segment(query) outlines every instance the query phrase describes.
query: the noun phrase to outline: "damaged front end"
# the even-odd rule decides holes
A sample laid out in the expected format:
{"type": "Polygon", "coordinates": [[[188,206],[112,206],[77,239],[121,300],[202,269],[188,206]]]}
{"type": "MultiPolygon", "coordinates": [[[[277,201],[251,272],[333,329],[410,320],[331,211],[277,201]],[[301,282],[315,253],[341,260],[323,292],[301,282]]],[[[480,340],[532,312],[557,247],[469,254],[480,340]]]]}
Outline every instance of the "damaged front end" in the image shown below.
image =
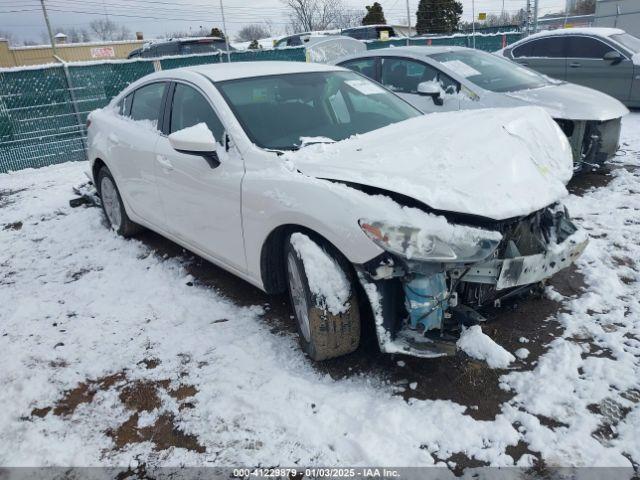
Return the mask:
{"type": "Polygon", "coordinates": [[[574,225],[564,207],[555,204],[525,217],[501,221],[492,221],[473,217],[457,218],[455,224],[447,222],[447,229],[428,234],[421,229],[404,226],[391,226],[383,222],[361,220],[360,225],[367,236],[385,250],[383,254],[364,264],[357,266],[358,276],[372,306],[376,324],[376,331],[381,351],[388,353],[401,353],[424,357],[440,356],[455,353],[455,343],[462,328],[484,321],[483,308],[497,306],[507,298],[524,293],[574,262],[588,244],[588,235],[574,225]]]}
{"type": "Polygon", "coordinates": [[[601,168],[605,162],[614,156],[618,149],[621,129],[621,117],[604,121],[595,121],[555,119],[556,121],[569,140],[574,158],[574,171],[580,171],[593,168],[601,168]]]}

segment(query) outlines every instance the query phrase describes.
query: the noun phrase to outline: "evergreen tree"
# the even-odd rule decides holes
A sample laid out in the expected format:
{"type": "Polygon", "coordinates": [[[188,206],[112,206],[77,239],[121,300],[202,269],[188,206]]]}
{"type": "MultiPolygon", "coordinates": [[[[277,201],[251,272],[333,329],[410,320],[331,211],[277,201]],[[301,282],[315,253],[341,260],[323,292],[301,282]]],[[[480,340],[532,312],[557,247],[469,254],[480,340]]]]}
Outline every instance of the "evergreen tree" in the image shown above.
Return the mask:
{"type": "Polygon", "coordinates": [[[453,0],[420,0],[417,12],[417,19],[416,30],[418,34],[433,33],[450,33],[456,30],[462,13],[462,5],[459,1],[453,0]]]}
{"type": "Polygon", "coordinates": [[[365,16],[362,20],[362,25],[378,25],[387,23],[384,14],[383,9],[380,3],[374,2],[372,6],[365,6],[367,12],[365,16]]]}
{"type": "Polygon", "coordinates": [[[210,36],[213,37],[218,37],[224,39],[224,34],[221,29],[217,28],[218,27],[214,27],[211,29],[210,36]]]}

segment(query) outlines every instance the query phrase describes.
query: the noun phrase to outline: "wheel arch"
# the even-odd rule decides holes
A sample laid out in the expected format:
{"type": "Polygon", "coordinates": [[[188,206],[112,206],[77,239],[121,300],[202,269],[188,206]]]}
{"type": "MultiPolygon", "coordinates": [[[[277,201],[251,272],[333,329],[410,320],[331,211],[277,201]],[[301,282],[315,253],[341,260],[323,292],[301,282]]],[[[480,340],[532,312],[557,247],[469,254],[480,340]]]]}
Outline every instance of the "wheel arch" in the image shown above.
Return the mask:
{"type": "Polygon", "coordinates": [[[94,159],[94,160],[92,164],[91,171],[94,185],[97,191],[99,192],[100,187],[97,180],[98,174],[101,168],[105,167],[108,168],[106,164],[102,159],[98,157],[98,158],[94,159]]]}
{"type": "Polygon", "coordinates": [[[318,243],[344,258],[346,263],[353,269],[352,263],[348,260],[345,254],[334,244],[321,234],[305,226],[299,224],[290,223],[279,226],[273,229],[268,235],[262,246],[260,256],[260,272],[264,290],[269,294],[278,294],[286,292],[287,286],[285,251],[285,242],[289,235],[296,232],[303,233],[307,235],[318,243]]]}

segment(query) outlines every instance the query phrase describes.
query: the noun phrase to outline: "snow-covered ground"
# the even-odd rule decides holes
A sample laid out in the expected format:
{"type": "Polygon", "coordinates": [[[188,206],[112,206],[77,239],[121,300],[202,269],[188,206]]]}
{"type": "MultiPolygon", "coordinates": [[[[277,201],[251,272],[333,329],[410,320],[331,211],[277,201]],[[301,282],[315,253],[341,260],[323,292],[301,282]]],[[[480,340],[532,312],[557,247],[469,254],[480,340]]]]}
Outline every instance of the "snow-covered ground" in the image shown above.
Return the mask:
{"type": "MultiPolygon", "coordinates": [[[[0,465],[131,465],[141,461],[151,465],[443,465],[454,454],[493,465],[531,465],[537,456],[548,465],[640,465],[640,292],[640,112],[626,118],[623,128],[624,144],[609,182],[567,200],[571,212],[593,237],[578,266],[586,285],[584,293],[564,298],[551,289],[548,294],[565,302],[556,320],[564,327],[535,362],[523,369],[524,359],[534,347],[523,338],[518,351],[506,352],[498,382],[510,395],[491,420],[478,420],[469,412],[478,406],[458,404],[446,399],[418,400],[375,374],[333,378],[304,358],[293,335],[276,331],[264,320],[265,306],[241,307],[190,277],[183,259],[161,256],[140,240],[123,240],[105,228],[101,212],[95,208],[69,208],[72,186],[83,182],[84,163],[72,163],[0,176],[0,406],[0,465]],[[514,454],[523,443],[526,453],[514,454]]],[[[482,341],[481,357],[490,358],[491,342],[474,332],[482,341]]]]}

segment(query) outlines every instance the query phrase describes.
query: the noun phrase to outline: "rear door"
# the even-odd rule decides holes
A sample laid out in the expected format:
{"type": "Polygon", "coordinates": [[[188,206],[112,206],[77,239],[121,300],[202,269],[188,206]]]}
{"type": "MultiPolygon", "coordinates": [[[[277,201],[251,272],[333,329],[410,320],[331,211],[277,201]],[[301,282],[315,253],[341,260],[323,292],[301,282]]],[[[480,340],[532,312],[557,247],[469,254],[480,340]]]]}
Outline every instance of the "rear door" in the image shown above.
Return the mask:
{"type": "Polygon", "coordinates": [[[169,92],[166,119],[163,128],[167,134],[204,122],[216,138],[221,164],[213,169],[202,156],[180,153],[172,148],[167,137],[162,137],[157,144],[156,153],[157,183],[167,219],[167,231],[203,253],[217,259],[220,263],[241,271],[246,270],[241,223],[240,198],[244,167],[241,156],[225,154],[226,136],[224,127],[208,98],[200,89],[189,83],[176,82],[169,92]]]}
{"type": "Polygon", "coordinates": [[[122,115],[108,134],[106,139],[112,153],[109,159],[109,166],[119,187],[120,192],[128,206],[135,214],[154,226],[162,228],[165,221],[155,180],[155,147],[162,135],[157,126],[162,118],[161,107],[169,82],[154,82],[140,87],[127,96],[122,105],[122,115]]]}
{"type": "Polygon", "coordinates": [[[568,38],[567,63],[567,81],[589,87],[606,93],[623,102],[628,101],[632,85],[634,67],[633,62],[622,53],[603,41],[592,37],[575,35],[568,38]],[[604,55],[612,51],[617,51],[625,58],[618,63],[603,59],[604,55]]]}
{"type": "Polygon", "coordinates": [[[445,77],[447,81],[441,82],[439,77],[445,75],[432,66],[414,59],[399,57],[382,57],[380,68],[380,83],[394,92],[421,110],[426,113],[459,110],[460,106],[459,96],[450,94],[456,93],[456,87],[451,84],[449,77],[445,77]],[[448,89],[441,97],[443,104],[438,106],[431,97],[417,94],[417,88],[420,83],[429,81],[440,83],[443,90],[448,89]]]}
{"type": "Polygon", "coordinates": [[[515,61],[525,66],[527,66],[541,73],[560,80],[566,80],[567,64],[566,56],[567,44],[567,40],[564,35],[554,37],[545,37],[531,40],[514,48],[512,52],[515,61]]]}

